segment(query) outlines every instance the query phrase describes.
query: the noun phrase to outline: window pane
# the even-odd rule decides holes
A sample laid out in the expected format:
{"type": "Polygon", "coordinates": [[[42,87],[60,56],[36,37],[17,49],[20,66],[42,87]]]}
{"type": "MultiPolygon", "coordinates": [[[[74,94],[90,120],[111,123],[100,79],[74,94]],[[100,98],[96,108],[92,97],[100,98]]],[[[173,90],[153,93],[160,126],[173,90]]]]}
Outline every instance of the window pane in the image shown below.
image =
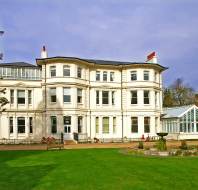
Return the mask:
{"type": "Polygon", "coordinates": [[[110,72],[110,81],[114,81],[114,72],[110,72]]]}
{"type": "Polygon", "coordinates": [[[102,91],[102,103],[105,104],[109,104],[109,92],[107,91],[102,91]]]}
{"type": "Polygon", "coordinates": [[[149,71],[144,71],[144,80],[149,80],[149,71]]]}
{"type": "Polygon", "coordinates": [[[57,121],[56,116],[51,116],[51,133],[57,133],[57,121]]]}
{"type": "Polygon", "coordinates": [[[103,120],[103,133],[109,133],[109,117],[104,117],[103,120]]]}
{"type": "Polygon", "coordinates": [[[50,66],[50,73],[51,77],[55,77],[56,75],[56,66],[50,66]]]}
{"type": "Polygon", "coordinates": [[[64,125],[71,125],[71,116],[65,116],[63,117],[64,123],[64,125]]]}
{"type": "Polygon", "coordinates": [[[112,91],[112,105],[115,105],[115,91],[112,91]]]}
{"type": "Polygon", "coordinates": [[[107,81],[107,72],[105,70],[103,73],[103,81],[107,81]]]}
{"type": "Polygon", "coordinates": [[[29,129],[30,133],[33,133],[33,128],[32,117],[29,117],[29,129]]]}
{"type": "Polygon", "coordinates": [[[50,88],[50,96],[51,102],[56,102],[56,88],[50,88]]]}
{"type": "Polygon", "coordinates": [[[13,117],[9,117],[9,123],[10,133],[13,133],[13,117]]]}
{"type": "Polygon", "coordinates": [[[14,104],[14,90],[12,88],[10,91],[10,103],[13,104],[14,104]]]}
{"type": "Polygon", "coordinates": [[[70,92],[71,94],[70,89],[71,88],[63,88],[63,99],[64,103],[71,102],[71,97],[70,92]]]}
{"type": "Polygon", "coordinates": [[[137,91],[131,91],[131,104],[137,104],[137,91]]]}
{"type": "Polygon", "coordinates": [[[96,81],[100,81],[100,71],[96,71],[96,81]]]}
{"type": "Polygon", "coordinates": [[[136,117],[131,117],[131,132],[134,133],[138,133],[138,118],[136,117]]]}
{"type": "Polygon", "coordinates": [[[82,77],[82,68],[78,67],[77,70],[77,77],[80,78],[82,77]]]}
{"type": "Polygon", "coordinates": [[[17,120],[18,133],[25,133],[25,118],[23,117],[18,117],[17,120]]]}
{"type": "Polygon", "coordinates": [[[146,133],[150,133],[150,117],[144,117],[144,132],[146,133]]]}
{"type": "Polygon", "coordinates": [[[96,130],[95,128],[96,133],[99,133],[99,118],[97,116],[95,122],[96,122],[95,126],[96,124],[96,130]]]}
{"type": "Polygon", "coordinates": [[[28,90],[28,104],[32,104],[32,90],[28,90]]]}
{"type": "Polygon", "coordinates": [[[113,117],[113,132],[115,135],[116,131],[116,117],[113,117]]]}
{"type": "Polygon", "coordinates": [[[99,91],[96,91],[96,104],[99,104],[99,91]]]}
{"type": "Polygon", "coordinates": [[[82,89],[77,89],[77,103],[82,103],[82,89]]]}
{"type": "Polygon", "coordinates": [[[64,66],[63,67],[63,76],[70,76],[70,66],[66,65],[64,66]]]}
{"type": "Polygon", "coordinates": [[[25,104],[25,90],[18,90],[17,93],[17,100],[18,104],[25,104]]]}
{"type": "Polygon", "coordinates": [[[131,71],[131,81],[137,80],[137,72],[135,71],[131,71]]]}
{"type": "Polygon", "coordinates": [[[149,91],[144,91],[144,104],[149,104],[150,103],[149,98],[149,91]]]}

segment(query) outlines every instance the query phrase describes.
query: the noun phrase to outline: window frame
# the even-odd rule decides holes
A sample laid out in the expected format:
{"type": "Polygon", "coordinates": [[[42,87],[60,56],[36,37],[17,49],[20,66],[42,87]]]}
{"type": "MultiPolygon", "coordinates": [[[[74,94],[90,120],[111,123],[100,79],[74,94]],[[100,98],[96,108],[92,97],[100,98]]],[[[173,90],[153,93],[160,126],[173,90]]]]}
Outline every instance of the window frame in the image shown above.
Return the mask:
{"type": "Polygon", "coordinates": [[[69,87],[63,87],[63,103],[71,103],[71,88],[69,87]],[[65,94],[65,93],[67,89],[69,93],[67,94],[65,94]],[[68,101],[64,101],[67,99],[68,97],[68,101]]]}
{"type": "Polygon", "coordinates": [[[56,67],[57,66],[53,65],[51,66],[50,67],[50,77],[52,78],[56,77],[56,67]]]}
{"type": "Polygon", "coordinates": [[[32,103],[32,90],[28,90],[28,104],[31,105],[32,103]]]}
{"type": "Polygon", "coordinates": [[[131,77],[131,81],[137,81],[137,71],[131,71],[130,73],[131,77]],[[134,78],[133,79],[133,77],[134,77],[134,78]]]}
{"type": "Polygon", "coordinates": [[[102,104],[105,105],[109,105],[109,91],[102,91],[102,104]],[[105,92],[107,95],[108,96],[104,96],[105,92]]]}
{"type": "Polygon", "coordinates": [[[103,117],[102,120],[102,133],[105,134],[109,134],[109,117],[103,117]],[[107,123],[103,122],[105,121],[105,118],[107,122],[108,121],[107,123]],[[108,126],[105,126],[106,125],[108,126]]]}
{"type": "Polygon", "coordinates": [[[56,87],[52,87],[54,88],[50,88],[50,103],[56,103],[57,102],[57,98],[56,87]],[[53,93],[53,91],[54,91],[54,92],[53,93]]]}
{"type": "Polygon", "coordinates": [[[150,123],[151,125],[150,117],[144,117],[144,133],[150,133],[150,123]]]}
{"type": "Polygon", "coordinates": [[[77,67],[77,78],[82,78],[82,68],[81,67],[77,67]]]}
{"type": "Polygon", "coordinates": [[[131,133],[138,133],[138,117],[131,117],[131,133]]]}
{"type": "Polygon", "coordinates": [[[14,104],[14,89],[10,89],[10,104],[14,104]]]}
{"type": "Polygon", "coordinates": [[[13,122],[13,117],[9,117],[9,133],[12,134],[14,133],[13,123],[14,121],[13,122]]]}
{"type": "Polygon", "coordinates": [[[68,65],[63,65],[63,77],[70,77],[70,73],[71,75],[70,70],[70,66],[68,65]]]}
{"type": "Polygon", "coordinates": [[[52,134],[56,134],[57,132],[57,117],[56,116],[52,116],[50,117],[51,125],[51,132],[52,134]]]}
{"type": "Polygon", "coordinates": [[[19,105],[25,105],[26,102],[26,100],[25,100],[25,90],[17,90],[17,104],[19,104],[19,105]],[[19,92],[23,92],[24,93],[24,97],[19,97],[19,92]],[[20,101],[22,101],[21,103],[20,101]],[[21,99],[21,100],[20,99],[21,99]],[[19,100],[20,100],[20,101],[19,100]],[[23,100],[23,101],[22,100],[23,100]]]}
{"type": "Polygon", "coordinates": [[[143,76],[144,81],[149,81],[150,79],[150,71],[146,70],[145,69],[143,75],[144,77],[143,76]]]}
{"type": "Polygon", "coordinates": [[[18,134],[24,134],[26,132],[25,129],[26,122],[25,121],[25,117],[17,117],[17,130],[18,134]],[[24,124],[19,124],[20,119],[22,121],[24,121],[24,124]]]}
{"type": "Polygon", "coordinates": [[[100,81],[100,71],[96,71],[96,81],[100,81]]]}
{"type": "Polygon", "coordinates": [[[77,88],[77,102],[78,104],[82,104],[82,101],[83,89],[79,88],[77,88]]]}
{"type": "Polygon", "coordinates": [[[113,82],[115,78],[115,72],[111,71],[113,72],[110,72],[110,81],[113,82]]]}
{"type": "Polygon", "coordinates": [[[143,94],[144,92],[144,97],[143,95],[144,99],[144,105],[149,105],[150,103],[150,91],[148,90],[144,90],[143,94]],[[148,96],[145,96],[145,93],[148,93],[148,96]]]}
{"type": "Polygon", "coordinates": [[[138,103],[138,94],[137,90],[132,90],[130,91],[131,93],[131,105],[137,105],[138,103]],[[134,94],[135,92],[136,96],[132,96],[134,95],[133,92],[134,94]]]}
{"type": "Polygon", "coordinates": [[[106,82],[107,82],[108,78],[108,72],[107,71],[103,71],[103,81],[106,82]]]}
{"type": "Polygon", "coordinates": [[[100,103],[100,91],[98,90],[96,90],[96,105],[99,105],[100,103]]]}

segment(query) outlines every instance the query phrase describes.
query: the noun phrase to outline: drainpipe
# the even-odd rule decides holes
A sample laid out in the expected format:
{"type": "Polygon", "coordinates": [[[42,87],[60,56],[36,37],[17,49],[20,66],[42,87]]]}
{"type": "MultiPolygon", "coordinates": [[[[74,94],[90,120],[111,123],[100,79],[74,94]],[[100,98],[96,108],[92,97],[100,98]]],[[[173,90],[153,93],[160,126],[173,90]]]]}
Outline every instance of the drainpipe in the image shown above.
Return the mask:
{"type": "Polygon", "coordinates": [[[46,81],[46,63],[44,59],[45,67],[45,77],[44,81],[45,81],[44,85],[45,85],[44,93],[45,97],[45,101],[44,106],[45,104],[44,108],[44,111],[45,115],[44,122],[45,136],[47,135],[47,112],[46,114],[47,106],[47,96],[46,81]]]}
{"type": "Polygon", "coordinates": [[[122,127],[122,141],[124,141],[124,128],[123,113],[123,66],[121,66],[121,115],[122,125],[121,123],[122,127]]]}
{"type": "Polygon", "coordinates": [[[89,69],[89,88],[88,86],[89,94],[89,111],[90,115],[89,119],[90,131],[90,141],[91,139],[91,131],[92,133],[91,128],[91,115],[90,102],[90,67],[89,69]]]}

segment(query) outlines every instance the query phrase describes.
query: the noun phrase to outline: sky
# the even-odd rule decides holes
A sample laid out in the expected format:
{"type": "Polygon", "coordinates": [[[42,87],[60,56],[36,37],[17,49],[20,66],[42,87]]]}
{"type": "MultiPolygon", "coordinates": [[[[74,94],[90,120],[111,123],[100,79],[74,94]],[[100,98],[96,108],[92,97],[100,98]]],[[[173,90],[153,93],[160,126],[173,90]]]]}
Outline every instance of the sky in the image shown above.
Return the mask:
{"type": "Polygon", "coordinates": [[[168,86],[173,83],[176,78],[181,78],[198,92],[198,0],[95,0],[0,0],[0,29],[5,31],[4,35],[0,37],[0,51],[4,53],[4,58],[3,62],[8,62],[23,61],[35,64],[35,59],[40,57],[40,52],[43,45],[47,47],[48,56],[62,56],[110,60],[138,62],[146,61],[146,56],[151,52],[156,51],[159,64],[170,68],[164,72],[163,79],[164,85],[168,86]]]}

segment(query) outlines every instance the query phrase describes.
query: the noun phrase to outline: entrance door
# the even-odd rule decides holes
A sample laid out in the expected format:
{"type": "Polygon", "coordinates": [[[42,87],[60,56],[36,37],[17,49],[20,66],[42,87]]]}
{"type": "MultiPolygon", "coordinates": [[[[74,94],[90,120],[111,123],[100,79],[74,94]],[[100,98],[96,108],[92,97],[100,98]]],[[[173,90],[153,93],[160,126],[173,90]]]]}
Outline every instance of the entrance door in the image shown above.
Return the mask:
{"type": "Polygon", "coordinates": [[[63,117],[64,129],[64,140],[69,140],[73,139],[73,137],[71,133],[71,116],[65,116],[63,117]]]}

